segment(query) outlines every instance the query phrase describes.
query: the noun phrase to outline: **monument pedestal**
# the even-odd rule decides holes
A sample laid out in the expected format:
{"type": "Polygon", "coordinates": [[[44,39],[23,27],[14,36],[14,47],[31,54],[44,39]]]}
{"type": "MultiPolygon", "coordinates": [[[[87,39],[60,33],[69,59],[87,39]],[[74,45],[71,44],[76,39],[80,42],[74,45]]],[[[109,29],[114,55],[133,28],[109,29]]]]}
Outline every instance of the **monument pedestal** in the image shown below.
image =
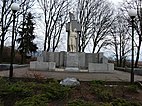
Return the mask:
{"type": "Polygon", "coordinates": [[[78,53],[74,52],[69,52],[67,53],[66,66],[65,71],[79,72],[79,57],[78,53]]]}
{"type": "Polygon", "coordinates": [[[79,72],[79,68],[71,67],[67,67],[66,66],[65,71],[74,72],[79,72]]]}

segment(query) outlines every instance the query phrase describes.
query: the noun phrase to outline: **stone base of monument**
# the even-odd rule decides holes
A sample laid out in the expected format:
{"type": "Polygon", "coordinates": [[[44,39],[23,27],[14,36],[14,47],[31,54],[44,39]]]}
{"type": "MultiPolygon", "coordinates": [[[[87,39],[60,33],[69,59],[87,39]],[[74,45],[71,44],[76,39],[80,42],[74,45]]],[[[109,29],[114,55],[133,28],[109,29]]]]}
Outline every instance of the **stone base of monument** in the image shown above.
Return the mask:
{"type": "Polygon", "coordinates": [[[66,66],[65,71],[74,72],[79,72],[79,68],[75,67],[67,67],[66,66]]]}
{"type": "Polygon", "coordinates": [[[67,57],[66,62],[66,66],[65,71],[73,71],[74,72],[79,71],[79,67],[78,69],[79,65],[79,57],[78,53],[70,52],[66,54],[68,55],[67,56],[66,59],[67,57]]]}
{"type": "Polygon", "coordinates": [[[108,63],[104,64],[98,63],[89,63],[89,64],[88,68],[89,72],[113,72],[114,70],[114,64],[108,63]]]}
{"type": "Polygon", "coordinates": [[[41,62],[37,61],[34,61],[30,62],[30,69],[33,70],[45,71],[49,71],[47,70],[51,71],[55,71],[55,62],[41,62]]]}

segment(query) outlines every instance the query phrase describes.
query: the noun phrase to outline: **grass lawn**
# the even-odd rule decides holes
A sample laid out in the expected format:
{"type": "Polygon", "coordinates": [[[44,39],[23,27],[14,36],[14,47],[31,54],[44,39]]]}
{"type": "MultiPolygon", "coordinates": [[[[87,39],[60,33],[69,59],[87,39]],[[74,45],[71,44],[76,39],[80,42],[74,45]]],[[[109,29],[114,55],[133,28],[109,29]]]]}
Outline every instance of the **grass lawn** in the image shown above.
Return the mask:
{"type": "Polygon", "coordinates": [[[142,106],[142,89],[136,84],[125,83],[109,82],[100,81],[96,80],[87,82],[81,82],[81,84],[77,86],[72,87],[68,86],[63,86],[59,84],[59,81],[52,79],[48,79],[44,80],[40,79],[41,80],[35,79],[14,79],[10,80],[7,78],[0,78],[0,106],[142,106]]]}

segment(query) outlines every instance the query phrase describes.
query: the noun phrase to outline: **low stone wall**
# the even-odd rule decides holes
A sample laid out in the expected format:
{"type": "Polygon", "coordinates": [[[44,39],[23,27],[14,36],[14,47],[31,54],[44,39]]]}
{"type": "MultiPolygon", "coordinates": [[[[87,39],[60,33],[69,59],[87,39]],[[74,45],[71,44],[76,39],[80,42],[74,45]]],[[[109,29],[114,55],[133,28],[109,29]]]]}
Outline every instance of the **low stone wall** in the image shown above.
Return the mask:
{"type": "MultiPolygon", "coordinates": [[[[115,67],[115,71],[116,70],[127,72],[131,73],[131,68],[125,67],[127,68],[121,67],[115,67]]],[[[134,68],[134,74],[141,75],[142,75],[142,68],[134,68]]]]}
{"type": "Polygon", "coordinates": [[[41,62],[37,61],[34,61],[30,62],[30,68],[31,70],[35,70],[48,71],[55,71],[55,62],[41,62]]]}
{"type": "MultiPolygon", "coordinates": [[[[104,54],[102,53],[90,53],[78,52],[73,54],[77,54],[79,59],[78,63],[78,67],[81,69],[88,69],[89,62],[90,63],[107,63],[108,61],[108,59],[102,55],[104,54]]],[[[38,57],[37,60],[37,61],[50,62],[54,62],[56,63],[56,67],[58,68],[62,68],[66,67],[67,63],[68,63],[67,60],[67,56],[69,52],[62,51],[60,52],[49,52],[43,51],[42,56],[38,57]]]]}
{"type": "MultiPolygon", "coordinates": [[[[0,64],[0,71],[5,70],[9,70],[10,68],[10,64],[0,64]]],[[[13,68],[17,68],[28,67],[30,65],[26,64],[22,65],[17,64],[13,64],[13,68]]]]}
{"type": "Polygon", "coordinates": [[[89,64],[88,68],[89,72],[113,72],[114,70],[114,64],[108,63],[104,64],[98,63],[89,63],[89,64]]]}
{"type": "MultiPolygon", "coordinates": [[[[109,72],[114,70],[114,64],[108,63],[108,59],[102,54],[104,53],[92,53],[76,52],[67,52],[63,51],[59,52],[49,52],[43,51],[42,55],[38,58],[37,57],[37,61],[42,62],[40,63],[33,63],[36,64],[40,65],[37,67],[35,66],[37,70],[39,67],[40,71],[41,69],[44,70],[49,70],[49,63],[51,63],[53,65],[54,62],[56,68],[64,68],[66,72],[67,70],[80,71],[82,69],[88,70],[89,68],[89,72],[106,72],[110,71],[109,72]],[[48,66],[45,66],[46,65],[48,66]]],[[[50,67],[55,67],[53,66],[52,66],[50,67]]]]}

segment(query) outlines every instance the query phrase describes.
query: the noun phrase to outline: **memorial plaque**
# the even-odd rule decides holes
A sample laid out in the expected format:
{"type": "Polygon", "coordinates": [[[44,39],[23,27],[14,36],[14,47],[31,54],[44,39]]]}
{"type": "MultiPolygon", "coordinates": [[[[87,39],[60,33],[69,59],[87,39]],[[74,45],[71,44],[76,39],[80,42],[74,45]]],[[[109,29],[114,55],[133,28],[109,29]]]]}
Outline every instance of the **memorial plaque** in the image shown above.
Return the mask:
{"type": "Polygon", "coordinates": [[[79,71],[79,58],[78,53],[67,53],[66,67],[65,70],[68,71],[79,71]]]}
{"type": "Polygon", "coordinates": [[[77,53],[67,53],[67,62],[66,67],[78,67],[79,63],[79,58],[77,53]]]}

